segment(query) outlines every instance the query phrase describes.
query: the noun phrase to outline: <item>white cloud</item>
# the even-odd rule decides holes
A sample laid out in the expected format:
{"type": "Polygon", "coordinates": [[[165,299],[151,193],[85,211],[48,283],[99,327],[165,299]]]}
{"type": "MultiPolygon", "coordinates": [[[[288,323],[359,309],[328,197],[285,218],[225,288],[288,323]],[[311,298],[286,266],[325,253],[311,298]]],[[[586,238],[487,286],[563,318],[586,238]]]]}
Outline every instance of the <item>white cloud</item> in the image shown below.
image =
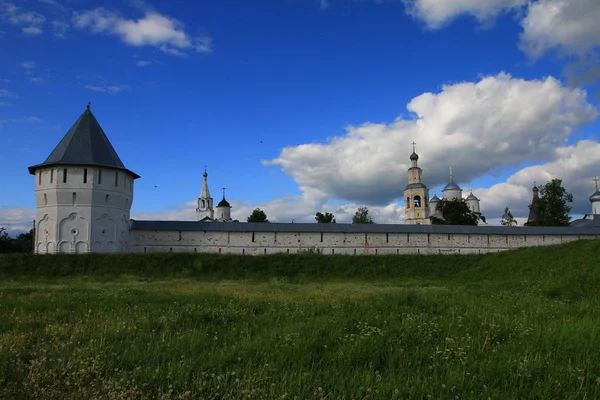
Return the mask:
{"type": "Polygon", "coordinates": [[[21,64],[21,66],[25,69],[32,69],[36,67],[36,63],[33,61],[26,61],[21,64]]]}
{"type": "Polygon", "coordinates": [[[15,93],[5,89],[0,89],[0,97],[16,97],[16,95],[15,93]]]}
{"type": "Polygon", "coordinates": [[[125,90],[129,90],[132,88],[128,85],[123,85],[103,86],[99,86],[85,85],[84,87],[89,90],[108,93],[111,94],[116,94],[125,90]]]}
{"type": "Polygon", "coordinates": [[[473,16],[482,22],[487,22],[494,17],[503,12],[509,9],[520,7],[528,3],[529,0],[403,0],[408,14],[425,22],[428,27],[432,29],[437,29],[444,26],[458,16],[465,14],[473,16]]]}
{"type": "Polygon", "coordinates": [[[344,134],[321,144],[316,143],[285,147],[276,159],[262,162],[266,165],[277,165],[294,179],[305,196],[318,202],[330,198],[375,205],[389,204],[393,199],[400,197],[405,186],[411,142],[416,141],[425,180],[429,187],[445,184],[448,179],[448,166],[453,165],[458,182],[468,182],[503,167],[516,166],[526,161],[543,161],[554,157],[555,149],[564,145],[574,128],[594,120],[598,114],[596,109],[588,103],[584,90],[564,88],[555,78],[527,81],[502,73],[496,76],[485,77],[474,83],[468,82],[444,86],[439,94],[425,93],[411,100],[407,107],[415,118],[399,118],[389,124],[367,122],[360,126],[349,126],[344,134]]]}
{"type": "Polygon", "coordinates": [[[143,67],[151,65],[153,63],[150,61],[141,60],[136,63],[136,66],[141,67],[143,67]]]}
{"type": "Polygon", "coordinates": [[[16,207],[6,207],[0,206],[0,227],[4,227],[11,236],[16,236],[16,234],[28,231],[33,228],[33,221],[36,213],[35,209],[22,208],[16,207]]]}
{"type": "Polygon", "coordinates": [[[527,206],[531,201],[534,181],[540,186],[555,178],[562,179],[563,187],[574,195],[574,202],[570,204],[573,208],[571,214],[583,214],[591,212],[591,206],[588,199],[595,189],[592,180],[593,176],[600,174],[600,143],[590,140],[583,140],[571,146],[563,147],[557,149],[553,160],[545,164],[527,167],[516,172],[504,182],[494,185],[487,189],[478,190],[483,214],[492,217],[501,217],[504,207],[509,206],[515,215],[526,221],[528,210],[527,206]]]}
{"type": "Polygon", "coordinates": [[[26,27],[22,28],[22,32],[23,34],[33,36],[39,35],[44,32],[43,31],[41,28],[32,26],[33,27],[26,27]]]}
{"type": "Polygon", "coordinates": [[[168,54],[181,55],[187,50],[193,49],[194,51],[207,53],[212,51],[212,39],[208,37],[192,37],[184,31],[184,25],[177,20],[155,12],[147,12],[143,19],[129,20],[124,18],[118,13],[101,8],[74,13],[73,22],[75,27],[82,29],[88,29],[94,33],[106,33],[118,36],[127,44],[135,46],[153,46],[168,54]]]}
{"type": "Polygon", "coordinates": [[[42,32],[41,26],[43,25],[46,19],[43,15],[37,12],[25,11],[21,10],[21,8],[12,3],[0,0],[0,19],[8,22],[13,25],[22,27],[22,33],[30,35],[36,35],[42,32]]]}
{"type": "Polygon", "coordinates": [[[519,48],[533,58],[538,58],[549,50],[557,49],[561,54],[582,55],[598,49],[600,45],[600,1],[596,0],[403,0],[406,6],[406,12],[416,18],[423,21],[430,29],[437,29],[441,28],[458,16],[466,14],[473,16],[482,22],[489,21],[501,13],[516,9],[524,11],[519,17],[523,30],[520,37],[519,48]]]}
{"type": "Polygon", "coordinates": [[[599,47],[600,43],[600,1],[596,0],[540,0],[529,5],[527,15],[522,21],[523,31],[521,38],[520,48],[532,57],[537,58],[546,52],[554,48],[559,49],[562,53],[581,55],[599,47]]]}

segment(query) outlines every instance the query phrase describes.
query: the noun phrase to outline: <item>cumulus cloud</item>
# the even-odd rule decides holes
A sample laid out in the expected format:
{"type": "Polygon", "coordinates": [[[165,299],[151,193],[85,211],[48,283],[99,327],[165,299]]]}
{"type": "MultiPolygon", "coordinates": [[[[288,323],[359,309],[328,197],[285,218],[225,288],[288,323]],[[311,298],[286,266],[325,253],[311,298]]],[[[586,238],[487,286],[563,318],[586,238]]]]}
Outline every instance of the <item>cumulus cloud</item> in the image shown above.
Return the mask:
{"type": "Polygon", "coordinates": [[[465,183],[506,166],[517,166],[526,161],[544,161],[554,157],[556,147],[564,146],[573,129],[595,119],[598,114],[596,109],[586,101],[586,93],[579,89],[569,89],[553,78],[527,81],[502,74],[486,77],[474,83],[468,82],[444,86],[440,93],[425,93],[411,100],[407,107],[415,118],[399,118],[388,124],[365,123],[360,126],[349,126],[344,135],[336,137],[323,144],[316,143],[285,147],[276,159],[264,161],[264,165],[277,165],[295,180],[304,195],[316,201],[331,198],[372,205],[388,204],[400,197],[405,186],[411,142],[416,140],[425,179],[429,187],[445,184],[448,180],[448,166],[454,165],[456,180],[465,183]]]}
{"type": "Polygon", "coordinates": [[[523,30],[520,48],[535,59],[551,49],[557,49],[563,53],[581,55],[598,48],[600,44],[600,2],[596,0],[540,0],[529,5],[527,13],[522,22],[523,30]]]}
{"type": "Polygon", "coordinates": [[[129,90],[132,88],[128,85],[121,85],[103,86],[85,85],[84,87],[89,90],[111,94],[116,94],[125,90],[129,90]]]}
{"type": "Polygon", "coordinates": [[[177,20],[152,11],[146,13],[143,19],[133,20],[123,18],[119,13],[100,8],[92,10],[74,13],[73,22],[75,27],[81,29],[87,29],[94,33],[105,33],[118,36],[126,43],[133,46],[153,46],[168,54],[181,55],[188,50],[204,53],[212,52],[212,38],[205,36],[193,37],[186,33],[183,24],[177,20]]]}
{"type": "Polygon", "coordinates": [[[531,201],[534,182],[538,185],[542,185],[555,178],[560,178],[566,190],[574,195],[574,202],[570,204],[572,208],[572,214],[585,214],[591,212],[591,206],[588,199],[595,189],[594,184],[592,180],[593,176],[600,174],[600,143],[590,140],[583,140],[573,145],[559,148],[555,150],[555,156],[553,160],[544,164],[527,167],[520,170],[511,175],[506,181],[478,191],[481,202],[483,214],[492,217],[501,217],[504,207],[510,207],[514,215],[526,221],[529,212],[528,207],[531,201]]]}
{"type": "Polygon", "coordinates": [[[600,45],[600,25],[596,22],[600,20],[600,2],[596,0],[403,0],[406,6],[406,12],[416,18],[423,21],[430,29],[437,29],[441,28],[458,16],[466,14],[471,15],[483,22],[492,19],[500,13],[524,8],[520,20],[523,30],[520,36],[519,48],[535,60],[545,53],[554,49],[565,55],[582,55],[598,49],[600,45]]]}
{"type": "Polygon", "coordinates": [[[494,17],[503,12],[510,9],[520,7],[528,3],[529,0],[403,0],[408,14],[423,21],[430,29],[437,29],[444,26],[458,16],[465,14],[473,16],[482,22],[487,22],[494,17]]]}

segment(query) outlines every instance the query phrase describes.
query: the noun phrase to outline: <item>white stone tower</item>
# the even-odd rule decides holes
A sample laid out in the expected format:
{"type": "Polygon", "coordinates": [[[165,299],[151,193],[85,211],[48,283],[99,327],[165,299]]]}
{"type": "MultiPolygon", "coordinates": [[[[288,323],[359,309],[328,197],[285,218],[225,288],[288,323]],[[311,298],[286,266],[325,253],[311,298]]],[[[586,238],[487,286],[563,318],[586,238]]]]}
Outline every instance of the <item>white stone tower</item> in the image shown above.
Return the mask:
{"type": "Polygon", "coordinates": [[[200,221],[206,218],[214,219],[213,198],[211,197],[207,182],[208,175],[205,168],[203,175],[203,183],[200,196],[197,201],[197,207],[196,212],[198,220],[200,221]]]}
{"type": "Polygon", "coordinates": [[[442,191],[443,199],[452,200],[458,200],[462,199],[462,189],[454,182],[453,177],[453,168],[449,166],[450,172],[450,181],[445,187],[442,191]]]}
{"type": "Polygon", "coordinates": [[[600,191],[598,185],[598,184],[600,180],[597,176],[592,180],[596,183],[595,184],[596,191],[590,196],[589,201],[591,202],[592,206],[592,212],[595,216],[596,215],[600,214],[600,191]]]}
{"type": "Polygon", "coordinates": [[[225,198],[225,192],[226,188],[222,188],[223,192],[223,198],[218,204],[216,209],[217,213],[216,217],[217,221],[222,222],[228,222],[232,220],[231,217],[231,206],[227,201],[225,198]]]}
{"type": "Polygon", "coordinates": [[[43,163],[29,167],[30,174],[35,175],[35,191],[37,210],[35,237],[35,253],[44,253],[128,252],[130,210],[133,199],[134,180],[140,177],[125,167],[92,112],[88,103],[87,108],[43,163]]]}
{"type": "Polygon", "coordinates": [[[469,208],[469,210],[477,214],[480,214],[480,201],[473,193],[472,188],[471,186],[469,196],[466,198],[466,202],[469,208]]]}
{"type": "Polygon", "coordinates": [[[427,225],[431,224],[429,217],[428,190],[422,181],[422,170],[418,166],[418,156],[415,151],[415,144],[413,141],[413,151],[410,156],[411,166],[408,170],[408,184],[404,190],[405,206],[405,215],[407,224],[418,224],[427,225]]]}

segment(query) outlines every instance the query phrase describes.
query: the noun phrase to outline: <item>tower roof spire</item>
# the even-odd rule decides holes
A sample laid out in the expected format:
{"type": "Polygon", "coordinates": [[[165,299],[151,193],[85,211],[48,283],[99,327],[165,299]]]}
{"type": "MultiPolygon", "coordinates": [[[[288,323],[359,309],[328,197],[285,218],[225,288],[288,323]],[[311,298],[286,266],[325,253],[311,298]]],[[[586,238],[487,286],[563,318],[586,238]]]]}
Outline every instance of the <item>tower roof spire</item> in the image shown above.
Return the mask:
{"type": "Polygon", "coordinates": [[[200,199],[210,199],[211,197],[210,192],[208,186],[207,179],[208,175],[206,169],[206,165],[205,168],[203,175],[203,183],[200,196],[200,199]]]}

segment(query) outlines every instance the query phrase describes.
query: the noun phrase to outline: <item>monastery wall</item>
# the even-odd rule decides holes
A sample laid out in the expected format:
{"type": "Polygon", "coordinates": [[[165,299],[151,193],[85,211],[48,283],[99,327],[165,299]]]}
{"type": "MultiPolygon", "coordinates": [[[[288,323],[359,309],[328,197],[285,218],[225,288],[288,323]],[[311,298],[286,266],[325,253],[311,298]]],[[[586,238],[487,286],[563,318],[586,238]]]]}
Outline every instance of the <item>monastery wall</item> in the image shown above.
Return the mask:
{"type": "Polygon", "coordinates": [[[291,254],[311,250],[318,250],[324,254],[371,255],[398,254],[479,254],[502,251],[521,247],[540,246],[564,243],[582,239],[595,239],[600,237],[596,231],[585,234],[530,234],[519,232],[512,234],[486,234],[442,233],[377,233],[321,232],[241,231],[139,230],[130,231],[131,239],[130,251],[139,253],[166,252],[206,252],[210,253],[256,255],[280,253],[291,254]]]}

